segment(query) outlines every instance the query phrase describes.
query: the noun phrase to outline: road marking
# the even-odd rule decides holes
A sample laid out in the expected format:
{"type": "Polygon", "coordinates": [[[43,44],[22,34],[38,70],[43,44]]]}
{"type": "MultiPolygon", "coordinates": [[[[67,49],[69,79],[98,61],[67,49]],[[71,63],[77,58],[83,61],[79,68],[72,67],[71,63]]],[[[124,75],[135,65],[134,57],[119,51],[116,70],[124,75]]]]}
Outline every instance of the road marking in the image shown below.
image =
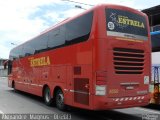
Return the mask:
{"type": "Polygon", "coordinates": [[[0,109],[0,114],[5,114],[1,111],[0,109]]]}
{"type": "Polygon", "coordinates": [[[145,111],[150,113],[159,114],[160,114],[160,112],[159,112],[152,110],[143,108],[135,107],[134,109],[145,111]]]}

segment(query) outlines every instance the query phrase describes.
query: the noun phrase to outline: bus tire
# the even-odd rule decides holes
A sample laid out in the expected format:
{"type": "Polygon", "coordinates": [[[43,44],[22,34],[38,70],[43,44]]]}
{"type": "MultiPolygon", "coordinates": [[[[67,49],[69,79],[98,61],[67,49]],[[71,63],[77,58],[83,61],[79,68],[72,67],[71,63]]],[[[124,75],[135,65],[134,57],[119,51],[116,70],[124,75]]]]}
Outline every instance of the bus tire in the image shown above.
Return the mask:
{"type": "Polygon", "coordinates": [[[44,91],[44,99],[45,103],[47,106],[51,106],[51,105],[53,101],[53,98],[52,100],[51,95],[49,87],[46,87],[44,91]]]}
{"type": "Polygon", "coordinates": [[[57,108],[60,110],[64,111],[66,109],[66,105],[64,103],[64,95],[61,89],[58,89],[56,93],[55,103],[57,108]]]}

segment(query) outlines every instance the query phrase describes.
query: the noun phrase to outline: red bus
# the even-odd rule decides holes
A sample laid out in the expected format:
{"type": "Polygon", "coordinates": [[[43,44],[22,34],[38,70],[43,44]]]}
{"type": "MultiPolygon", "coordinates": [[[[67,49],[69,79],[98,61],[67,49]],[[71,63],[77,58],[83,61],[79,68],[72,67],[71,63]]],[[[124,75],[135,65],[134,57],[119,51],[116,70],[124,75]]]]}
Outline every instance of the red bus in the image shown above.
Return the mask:
{"type": "Polygon", "coordinates": [[[9,87],[43,97],[46,104],[50,105],[53,101],[60,110],[65,109],[66,105],[93,110],[103,110],[117,108],[123,108],[148,105],[150,98],[149,91],[149,87],[151,68],[151,60],[150,37],[147,16],[141,12],[124,6],[102,4],[94,7],[75,17],[66,20],[45,31],[36,37],[18,46],[11,50],[9,58],[10,59],[8,73],[9,71],[9,79],[8,83],[9,87]]]}

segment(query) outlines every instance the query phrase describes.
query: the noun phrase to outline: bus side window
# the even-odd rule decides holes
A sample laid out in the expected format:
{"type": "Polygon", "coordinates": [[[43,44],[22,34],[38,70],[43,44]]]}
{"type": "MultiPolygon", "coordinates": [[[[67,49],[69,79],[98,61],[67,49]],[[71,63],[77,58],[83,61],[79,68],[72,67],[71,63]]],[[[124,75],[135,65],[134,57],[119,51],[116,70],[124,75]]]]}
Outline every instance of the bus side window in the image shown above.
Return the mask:
{"type": "Polygon", "coordinates": [[[8,62],[8,75],[12,73],[12,61],[10,59],[8,62]]]}

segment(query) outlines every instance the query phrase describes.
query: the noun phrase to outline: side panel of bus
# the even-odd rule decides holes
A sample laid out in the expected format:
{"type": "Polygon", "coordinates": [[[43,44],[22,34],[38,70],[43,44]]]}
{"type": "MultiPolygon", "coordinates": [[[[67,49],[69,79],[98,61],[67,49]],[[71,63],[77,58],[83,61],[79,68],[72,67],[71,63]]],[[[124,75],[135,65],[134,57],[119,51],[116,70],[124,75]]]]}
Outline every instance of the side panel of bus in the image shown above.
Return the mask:
{"type": "Polygon", "coordinates": [[[46,85],[48,86],[51,92],[51,96],[55,95],[55,88],[60,88],[64,94],[65,98],[64,100],[65,104],[88,109],[92,106],[92,96],[91,98],[92,90],[92,81],[94,73],[93,74],[92,67],[93,63],[92,61],[93,57],[92,48],[93,48],[92,44],[94,37],[94,26],[95,28],[94,19],[94,12],[93,11],[81,16],[77,19],[68,22],[54,29],[47,32],[38,37],[37,37],[32,40],[25,43],[18,47],[17,51],[22,52],[21,58],[19,54],[18,59],[13,61],[13,71],[11,75],[10,80],[15,80],[15,88],[19,90],[34,94],[39,96],[43,96],[43,91],[46,85]],[[46,49],[49,49],[43,52],[40,51],[46,49]],[[44,45],[48,46],[45,49],[44,45]],[[57,39],[54,41],[52,40],[57,39]]]}

